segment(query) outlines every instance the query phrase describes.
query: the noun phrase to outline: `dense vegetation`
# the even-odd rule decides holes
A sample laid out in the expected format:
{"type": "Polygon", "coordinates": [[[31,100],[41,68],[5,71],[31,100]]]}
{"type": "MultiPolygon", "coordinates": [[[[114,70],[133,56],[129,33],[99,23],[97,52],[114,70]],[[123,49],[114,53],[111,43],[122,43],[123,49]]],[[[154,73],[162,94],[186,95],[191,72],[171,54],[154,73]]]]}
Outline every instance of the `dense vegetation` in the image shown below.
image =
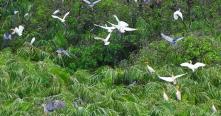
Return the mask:
{"type": "Polygon", "coordinates": [[[51,113],[54,115],[119,115],[160,115],[176,115],[181,116],[192,115],[196,116],[205,115],[221,115],[221,103],[221,0],[201,0],[197,1],[187,0],[151,0],[147,5],[141,0],[136,3],[131,0],[103,0],[92,8],[88,7],[85,3],[80,0],[43,0],[29,1],[31,0],[0,0],[0,36],[3,37],[4,32],[10,32],[10,29],[22,24],[25,28],[22,36],[13,36],[6,48],[2,39],[0,43],[2,47],[0,51],[0,114],[9,115],[44,115],[42,104],[52,100],[62,100],[66,102],[66,107],[51,113]],[[128,22],[131,27],[137,28],[138,30],[121,34],[117,32],[112,33],[110,40],[110,45],[104,46],[102,42],[94,39],[94,36],[106,37],[107,32],[93,25],[98,24],[104,25],[108,21],[115,23],[114,14],[118,16],[121,20],[128,22]],[[188,73],[183,77],[179,78],[176,86],[160,80],[156,74],[151,75],[147,71],[147,64],[153,67],[159,75],[166,76],[173,74],[177,74],[188,73]],[[181,67],[180,64],[190,60],[197,62],[202,62],[207,65],[193,73],[191,70],[181,67]],[[160,37],[161,32],[176,36],[185,36],[175,47],[160,37]],[[70,10],[70,14],[67,18],[64,24],[52,18],[51,15],[56,9],[60,9],[62,15],[70,10]],[[184,20],[173,20],[173,12],[180,8],[184,16],[184,20]],[[55,51],[59,48],[64,48],[69,52],[71,57],[64,56],[60,57],[55,51]],[[177,101],[175,95],[178,86],[182,94],[182,101],[177,101]],[[169,101],[163,100],[163,92],[166,91],[169,97],[169,101]],[[31,41],[32,37],[36,37],[35,43],[31,46],[27,43],[31,41]],[[216,107],[218,112],[212,113],[211,108],[213,104],[216,107]],[[78,102],[79,108],[73,106],[73,102],[78,102]],[[14,14],[15,9],[20,12],[14,14]],[[27,12],[28,16],[24,17],[27,12]]]}

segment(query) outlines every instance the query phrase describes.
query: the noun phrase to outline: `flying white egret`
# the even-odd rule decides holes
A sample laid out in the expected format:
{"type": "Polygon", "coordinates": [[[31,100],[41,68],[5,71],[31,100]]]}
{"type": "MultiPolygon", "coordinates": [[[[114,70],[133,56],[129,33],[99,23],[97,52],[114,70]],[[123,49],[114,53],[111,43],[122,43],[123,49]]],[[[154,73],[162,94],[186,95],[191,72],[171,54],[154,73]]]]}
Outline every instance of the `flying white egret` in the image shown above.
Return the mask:
{"type": "Polygon", "coordinates": [[[65,102],[64,102],[60,100],[56,100],[49,102],[45,104],[42,104],[43,108],[44,108],[44,112],[49,113],[47,112],[52,112],[58,109],[64,108],[65,106],[65,102]]]}
{"type": "Polygon", "coordinates": [[[168,95],[164,92],[166,91],[163,92],[163,97],[165,101],[168,101],[169,99],[168,95]]]}
{"type": "Polygon", "coordinates": [[[147,69],[150,74],[156,73],[155,72],[155,71],[151,66],[147,65],[147,69]]]}
{"type": "MultiPolygon", "coordinates": [[[[120,25],[116,25],[112,23],[108,22],[110,24],[114,27],[117,28],[120,33],[125,33],[127,31],[134,31],[138,29],[128,27],[126,26],[120,25]]],[[[123,24],[123,23],[122,22],[122,24],[123,24]]]]}
{"type": "Polygon", "coordinates": [[[176,84],[176,79],[185,75],[187,74],[184,74],[174,76],[173,73],[171,77],[164,77],[158,76],[160,79],[168,82],[173,82],[171,83],[176,84]]]}
{"type": "Polygon", "coordinates": [[[180,10],[180,9],[176,11],[175,11],[173,15],[174,19],[174,20],[178,20],[179,16],[183,21],[183,16],[180,10]]]}
{"type": "Polygon", "coordinates": [[[177,87],[176,92],[176,99],[180,101],[181,101],[181,93],[177,87]]]}
{"type": "Polygon", "coordinates": [[[217,112],[217,110],[214,104],[213,104],[211,108],[211,109],[213,113],[217,112]]]}
{"type": "Polygon", "coordinates": [[[129,25],[129,24],[123,21],[120,21],[118,17],[115,15],[113,15],[118,23],[118,25],[126,27],[130,26],[129,25]]]}
{"type": "Polygon", "coordinates": [[[109,45],[111,43],[109,41],[111,34],[110,32],[105,39],[103,38],[98,37],[94,37],[94,39],[98,40],[102,40],[104,43],[104,45],[109,45]]]}
{"type": "Polygon", "coordinates": [[[51,15],[52,17],[59,20],[63,23],[64,23],[66,18],[69,14],[71,12],[67,12],[64,16],[65,17],[61,18],[55,15],[51,15]]]}
{"type": "Polygon", "coordinates": [[[184,37],[173,38],[162,33],[161,32],[161,37],[173,45],[175,45],[177,42],[178,41],[183,39],[184,37]]]}
{"type": "Polygon", "coordinates": [[[88,4],[88,6],[92,8],[92,7],[96,6],[94,5],[98,3],[102,0],[99,0],[92,2],[88,0],[83,0],[84,2],[88,4]]]}
{"type": "Polygon", "coordinates": [[[12,34],[16,34],[15,33],[19,36],[23,36],[22,35],[24,29],[24,26],[20,25],[18,26],[20,27],[15,27],[14,29],[10,29],[13,31],[12,34]]]}
{"type": "Polygon", "coordinates": [[[190,62],[186,62],[181,64],[180,65],[184,67],[188,67],[190,69],[194,72],[196,72],[194,71],[200,67],[202,67],[206,66],[206,64],[198,62],[194,64],[193,65],[191,60],[190,62]]]}
{"type": "Polygon", "coordinates": [[[35,37],[33,37],[30,43],[30,45],[34,45],[33,44],[35,41],[35,37]]]}
{"type": "Polygon", "coordinates": [[[116,27],[112,27],[114,26],[110,27],[108,27],[105,23],[105,26],[101,26],[101,25],[94,24],[94,25],[99,27],[105,29],[110,33],[115,29],[116,29],[116,27]]]}

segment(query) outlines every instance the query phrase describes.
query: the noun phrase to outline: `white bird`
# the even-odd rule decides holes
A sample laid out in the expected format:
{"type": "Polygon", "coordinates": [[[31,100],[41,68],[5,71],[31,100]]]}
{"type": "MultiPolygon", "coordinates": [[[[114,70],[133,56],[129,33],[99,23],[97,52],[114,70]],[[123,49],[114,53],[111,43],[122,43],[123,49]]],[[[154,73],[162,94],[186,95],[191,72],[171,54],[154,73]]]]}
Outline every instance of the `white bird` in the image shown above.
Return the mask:
{"type": "Polygon", "coordinates": [[[110,32],[105,39],[103,38],[98,37],[94,37],[94,39],[98,40],[102,40],[104,43],[104,45],[109,45],[111,43],[109,41],[111,34],[110,32]]]}
{"type": "Polygon", "coordinates": [[[200,67],[202,67],[206,66],[206,64],[198,62],[194,64],[193,65],[191,60],[190,62],[188,62],[180,64],[180,65],[184,67],[188,67],[190,69],[194,72],[196,72],[194,71],[200,67]]]}
{"type": "Polygon", "coordinates": [[[213,113],[217,112],[217,110],[215,106],[213,105],[215,104],[213,104],[211,109],[213,113]]]}
{"type": "Polygon", "coordinates": [[[138,29],[127,27],[128,26],[123,26],[126,25],[122,23],[119,25],[116,25],[112,23],[108,22],[110,24],[114,27],[117,28],[120,33],[125,33],[127,31],[134,31],[138,29]],[[123,24],[122,26],[121,24],[122,24],[123,24]]]}
{"type": "Polygon", "coordinates": [[[125,26],[123,27],[128,27],[129,25],[129,24],[123,21],[120,21],[118,17],[115,15],[113,15],[118,23],[118,25],[125,26]]]}
{"type": "Polygon", "coordinates": [[[177,100],[181,101],[181,93],[177,88],[176,90],[176,96],[177,100]]]}
{"type": "Polygon", "coordinates": [[[20,27],[15,27],[14,29],[10,29],[13,31],[12,34],[16,34],[15,33],[19,36],[23,36],[22,35],[24,29],[24,26],[20,25],[18,26],[20,27]]]}
{"type": "Polygon", "coordinates": [[[177,76],[172,75],[171,77],[164,77],[158,76],[160,79],[168,82],[173,82],[171,83],[176,84],[176,79],[185,75],[187,74],[182,74],[180,75],[175,75],[177,76]]]}
{"type": "Polygon", "coordinates": [[[155,70],[151,67],[148,65],[147,66],[148,72],[151,74],[155,73],[155,70]]]}
{"type": "Polygon", "coordinates": [[[91,2],[88,0],[83,0],[84,2],[88,4],[88,6],[92,7],[96,6],[94,5],[98,3],[102,0],[96,0],[98,1],[91,2]]]}
{"type": "Polygon", "coordinates": [[[115,29],[116,29],[116,27],[112,27],[114,26],[110,27],[108,27],[105,23],[105,26],[101,26],[101,25],[94,24],[94,25],[99,27],[105,29],[110,33],[115,29]]]}
{"type": "Polygon", "coordinates": [[[168,95],[164,92],[163,93],[163,97],[165,101],[168,101],[169,99],[168,95]]]}
{"type": "Polygon", "coordinates": [[[34,45],[33,44],[35,41],[35,37],[33,37],[30,43],[30,45],[34,45]]]}
{"type": "Polygon", "coordinates": [[[177,42],[178,41],[183,39],[184,37],[173,38],[162,33],[161,32],[161,37],[166,40],[173,45],[175,45],[177,42]]]}
{"type": "Polygon", "coordinates": [[[180,10],[180,9],[176,11],[175,11],[173,15],[174,19],[174,20],[178,20],[179,16],[183,21],[183,16],[180,10]]]}
{"type": "Polygon", "coordinates": [[[53,18],[58,19],[63,23],[64,23],[66,18],[69,14],[71,12],[67,12],[64,16],[65,17],[61,18],[55,15],[51,15],[53,18]]]}
{"type": "Polygon", "coordinates": [[[54,15],[55,15],[61,11],[58,9],[54,11],[53,14],[54,15]]]}

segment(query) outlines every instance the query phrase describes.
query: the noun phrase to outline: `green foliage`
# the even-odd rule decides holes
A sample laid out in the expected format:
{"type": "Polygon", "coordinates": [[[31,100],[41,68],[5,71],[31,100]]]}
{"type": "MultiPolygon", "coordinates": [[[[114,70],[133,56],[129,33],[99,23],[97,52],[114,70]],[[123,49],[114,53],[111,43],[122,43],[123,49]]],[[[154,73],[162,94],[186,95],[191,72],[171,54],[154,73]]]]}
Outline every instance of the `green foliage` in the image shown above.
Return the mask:
{"type": "MultiPolygon", "coordinates": [[[[128,115],[143,116],[149,115],[158,116],[167,116],[176,115],[180,116],[193,115],[220,115],[221,105],[221,71],[220,73],[221,65],[221,26],[220,22],[221,4],[221,0],[211,1],[207,0],[195,1],[190,5],[185,1],[177,1],[179,0],[157,2],[158,0],[151,0],[149,4],[136,3],[132,0],[103,0],[92,8],[88,7],[85,3],[80,0],[73,1],[69,0],[37,0],[33,1],[27,0],[0,0],[0,36],[2,37],[4,33],[21,24],[25,27],[23,35],[20,37],[13,35],[13,39],[8,43],[8,48],[1,48],[0,53],[0,114],[5,115],[47,115],[43,111],[42,104],[52,100],[63,100],[66,104],[65,108],[57,110],[48,115],[85,115],[108,116],[128,115]],[[108,21],[116,24],[117,22],[113,16],[114,14],[118,16],[120,20],[127,22],[129,26],[138,29],[133,32],[128,32],[121,34],[117,31],[112,32],[110,40],[110,45],[105,46],[102,41],[94,40],[94,36],[105,37],[108,33],[104,30],[93,25],[95,24],[104,25],[108,21]],[[193,62],[203,62],[207,65],[193,73],[188,69],[181,67],[179,64],[193,59],[193,62]],[[161,32],[175,36],[184,36],[184,40],[179,41],[175,47],[159,37],[161,32]],[[184,77],[180,77],[177,81],[177,86],[165,82],[159,79],[158,76],[169,76],[183,73],[187,73],[184,77]],[[59,17],[64,15],[67,11],[71,11],[64,24],[57,20],[52,18],[51,15],[56,9],[60,9],[59,17]],[[173,12],[180,8],[184,16],[184,20],[173,20],[173,12]],[[59,56],[55,51],[59,48],[63,48],[68,51],[71,57],[63,55],[59,56]],[[175,97],[176,90],[178,86],[182,94],[182,101],[177,101],[175,97]],[[147,70],[147,64],[151,66],[156,70],[157,74],[150,74],[147,70]],[[169,101],[163,100],[163,92],[168,93],[169,101]],[[211,107],[214,104],[219,112],[212,113],[211,107]],[[32,37],[36,37],[36,40],[32,46],[30,43],[32,37]],[[74,107],[73,102],[77,101],[79,107],[74,107]],[[19,14],[13,15],[15,10],[19,10],[19,14]],[[29,16],[23,17],[28,12],[29,16]]],[[[2,47],[5,42],[1,40],[0,43],[2,47]]]]}

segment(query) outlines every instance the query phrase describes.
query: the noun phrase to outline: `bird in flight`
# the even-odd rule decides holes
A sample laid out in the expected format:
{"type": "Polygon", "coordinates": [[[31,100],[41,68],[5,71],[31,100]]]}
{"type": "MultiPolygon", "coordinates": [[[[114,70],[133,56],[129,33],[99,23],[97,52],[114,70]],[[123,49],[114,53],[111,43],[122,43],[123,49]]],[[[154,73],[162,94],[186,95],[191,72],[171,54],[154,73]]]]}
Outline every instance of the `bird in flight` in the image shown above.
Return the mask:
{"type": "Polygon", "coordinates": [[[15,27],[14,29],[10,29],[13,31],[12,34],[16,34],[15,33],[19,36],[23,36],[22,35],[24,29],[24,26],[20,25],[18,26],[20,27],[15,27]]]}
{"type": "Polygon", "coordinates": [[[179,16],[183,21],[183,16],[179,8],[177,11],[175,11],[173,15],[174,19],[174,20],[178,20],[179,16]]]}
{"type": "MultiPolygon", "coordinates": [[[[59,20],[63,23],[64,23],[66,18],[69,14],[71,12],[67,12],[63,17],[64,18],[61,18],[53,14],[52,16],[51,14],[52,17],[59,20]]],[[[55,12],[54,12],[55,14],[57,13],[55,12]]]]}
{"type": "Polygon", "coordinates": [[[129,25],[129,24],[123,21],[120,21],[118,17],[115,15],[113,15],[118,23],[117,25],[112,23],[108,22],[110,24],[114,27],[117,28],[120,33],[125,33],[127,31],[134,31],[138,29],[128,27],[129,25]]]}
{"type": "Polygon", "coordinates": [[[94,39],[98,40],[102,40],[104,43],[104,45],[109,45],[111,43],[109,41],[111,34],[110,32],[105,39],[103,38],[98,37],[94,37],[94,39]]]}
{"type": "Polygon", "coordinates": [[[98,3],[102,0],[99,0],[92,2],[88,0],[83,0],[84,2],[88,4],[88,6],[92,8],[92,7],[96,6],[94,5],[98,3]]]}
{"type": "Polygon", "coordinates": [[[183,39],[184,37],[173,38],[164,34],[165,33],[161,33],[161,37],[173,45],[176,45],[177,41],[179,41],[183,39]]]}
{"type": "Polygon", "coordinates": [[[162,80],[163,80],[167,82],[172,82],[170,83],[176,84],[176,79],[185,75],[187,74],[182,74],[180,75],[175,75],[177,76],[172,75],[171,77],[165,77],[157,76],[162,80]]]}
{"type": "Polygon", "coordinates": [[[191,69],[194,73],[196,69],[197,70],[199,67],[203,67],[207,65],[206,64],[198,62],[194,64],[193,65],[191,60],[190,62],[187,62],[180,64],[181,66],[186,67],[190,69],[191,69]]]}

